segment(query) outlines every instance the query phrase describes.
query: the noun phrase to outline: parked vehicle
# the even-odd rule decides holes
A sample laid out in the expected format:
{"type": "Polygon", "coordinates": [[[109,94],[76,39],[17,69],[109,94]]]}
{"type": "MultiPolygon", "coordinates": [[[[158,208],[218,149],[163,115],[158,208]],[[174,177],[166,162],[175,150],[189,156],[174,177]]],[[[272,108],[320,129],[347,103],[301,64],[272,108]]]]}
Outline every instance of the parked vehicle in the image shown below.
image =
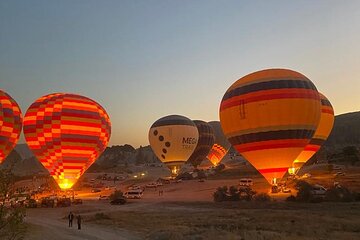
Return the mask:
{"type": "Polygon", "coordinates": [[[240,179],[239,182],[239,186],[242,187],[249,187],[253,185],[253,180],[249,178],[242,178],[244,179],[240,179]]]}
{"type": "Polygon", "coordinates": [[[124,197],[128,199],[140,199],[142,197],[143,191],[140,189],[136,190],[130,190],[124,193],[124,197]]]}
{"type": "Polygon", "coordinates": [[[326,193],[327,189],[324,187],[320,185],[316,184],[312,186],[312,188],[311,193],[315,196],[324,196],[326,193]]]}
{"type": "Polygon", "coordinates": [[[102,191],[99,189],[95,189],[97,188],[91,190],[92,193],[97,193],[102,191]]]}
{"type": "Polygon", "coordinates": [[[156,188],[158,186],[157,183],[150,183],[146,185],[146,188],[156,188]]]}
{"type": "Polygon", "coordinates": [[[99,200],[109,200],[109,196],[104,195],[100,195],[99,198],[99,200]]]}

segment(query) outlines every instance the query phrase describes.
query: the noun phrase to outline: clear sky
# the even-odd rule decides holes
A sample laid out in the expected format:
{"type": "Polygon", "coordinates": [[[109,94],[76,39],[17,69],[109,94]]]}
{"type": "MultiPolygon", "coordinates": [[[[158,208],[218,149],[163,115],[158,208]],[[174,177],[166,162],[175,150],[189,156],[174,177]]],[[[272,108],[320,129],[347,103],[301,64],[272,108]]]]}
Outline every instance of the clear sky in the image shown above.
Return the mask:
{"type": "Polygon", "coordinates": [[[217,120],[220,100],[227,89],[235,80],[251,72],[267,68],[288,68],[301,72],[313,81],[319,90],[327,96],[334,106],[336,114],[360,110],[360,0],[325,0],[273,1],[187,0],[176,1],[144,0],[115,1],[71,0],[66,1],[36,0],[0,0],[0,87],[14,97],[25,113],[30,104],[40,96],[54,92],[69,92],[81,94],[98,101],[108,112],[113,123],[111,145],[129,143],[136,147],[147,144],[148,129],[154,121],[165,115],[176,114],[184,115],[192,119],[217,120]]]}

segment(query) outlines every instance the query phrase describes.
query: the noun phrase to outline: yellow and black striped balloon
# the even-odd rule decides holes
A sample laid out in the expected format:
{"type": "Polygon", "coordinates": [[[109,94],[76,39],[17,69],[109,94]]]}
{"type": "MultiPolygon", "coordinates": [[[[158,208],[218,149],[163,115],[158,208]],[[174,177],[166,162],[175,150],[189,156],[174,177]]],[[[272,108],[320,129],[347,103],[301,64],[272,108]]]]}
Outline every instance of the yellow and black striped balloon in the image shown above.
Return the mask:
{"type": "Polygon", "coordinates": [[[315,133],[313,137],[309,143],[300,154],[296,159],[293,164],[294,168],[297,170],[303,166],[321,147],[321,146],[326,140],[330,134],[333,127],[334,121],[334,111],[332,106],[330,102],[323,94],[319,93],[321,102],[321,114],[319,123],[315,133]]]}
{"type": "Polygon", "coordinates": [[[296,158],[314,135],[320,119],[320,101],[319,94],[314,84],[306,77],[300,73],[286,69],[268,69],[249,74],[236,81],[226,92],[221,102],[220,109],[220,120],[223,131],[229,141],[237,150],[244,157],[267,179],[269,183],[274,183],[277,179],[281,179],[296,158]]]}

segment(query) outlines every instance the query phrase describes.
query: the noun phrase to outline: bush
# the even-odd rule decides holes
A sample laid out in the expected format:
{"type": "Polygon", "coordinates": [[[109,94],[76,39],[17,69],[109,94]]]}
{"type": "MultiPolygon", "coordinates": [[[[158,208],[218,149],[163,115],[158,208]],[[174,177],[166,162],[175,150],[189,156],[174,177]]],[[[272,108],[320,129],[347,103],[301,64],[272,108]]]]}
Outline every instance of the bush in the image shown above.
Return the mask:
{"type": "Polygon", "coordinates": [[[251,201],[253,198],[253,196],[257,193],[254,191],[249,187],[244,187],[246,188],[240,188],[239,191],[239,200],[251,201]]]}
{"type": "Polygon", "coordinates": [[[112,201],[118,199],[124,198],[123,193],[122,191],[118,190],[114,191],[109,197],[110,200],[112,201]]]}
{"type": "Polygon", "coordinates": [[[215,202],[219,202],[226,201],[227,199],[227,190],[228,190],[227,186],[222,186],[224,187],[218,187],[216,191],[214,192],[213,197],[215,202]]]}
{"type": "Polygon", "coordinates": [[[293,195],[292,195],[288,197],[287,196],[286,201],[291,202],[295,202],[296,201],[296,197],[293,195]]]}
{"type": "Polygon", "coordinates": [[[258,193],[260,194],[256,194],[254,197],[254,200],[260,202],[267,202],[271,201],[271,197],[266,193],[258,193]]]}
{"type": "Polygon", "coordinates": [[[299,181],[296,183],[296,187],[298,190],[298,192],[296,196],[296,201],[303,202],[310,202],[312,195],[311,190],[312,192],[312,186],[308,183],[305,181],[299,181]]]}
{"type": "Polygon", "coordinates": [[[329,189],[328,189],[326,193],[325,198],[326,201],[339,202],[348,202],[356,200],[354,199],[355,195],[348,189],[345,187],[333,187],[329,189]]]}

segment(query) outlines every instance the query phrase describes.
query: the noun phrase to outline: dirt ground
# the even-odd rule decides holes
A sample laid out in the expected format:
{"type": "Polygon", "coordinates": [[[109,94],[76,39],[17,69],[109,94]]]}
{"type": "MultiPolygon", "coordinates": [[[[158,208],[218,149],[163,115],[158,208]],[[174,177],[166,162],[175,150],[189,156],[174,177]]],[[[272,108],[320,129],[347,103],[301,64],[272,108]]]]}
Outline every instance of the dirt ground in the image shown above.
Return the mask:
{"type": "MultiPolygon", "coordinates": [[[[273,201],[268,203],[258,202],[236,202],[214,203],[212,195],[217,187],[227,185],[237,185],[239,178],[227,179],[221,179],[207,180],[203,183],[196,180],[186,181],[179,183],[166,184],[156,189],[146,189],[142,199],[136,200],[129,200],[126,205],[118,206],[112,206],[107,200],[96,200],[100,194],[108,195],[111,191],[82,195],[85,204],[66,208],[54,208],[28,209],[26,221],[30,225],[26,240],[45,239],[68,239],[72,240],[87,239],[165,239],[285,239],[360,239],[360,203],[291,203],[283,201],[291,194],[272,194],[273,201]],[[70,211],[82,215],[84,219],[82,229],[68,228],[66,216],[70,211]],[[159,197],[158,190],[163,190],[164,194],[159,197]]],[[[260,177],[255,177],[254,182],[254,189],[259,192],[268,192],[270,186],[260,177]]],[[[120,188],[126,189],[127,184],[121,184],[120,188]]],[[[355,180],[351,175],[347,175],[347,179],[355,180]]],[[[326,180],[331,183],[333,179],[326,180]]],[[[141,181],[144,185],[147,181],[141,181]]]]}

